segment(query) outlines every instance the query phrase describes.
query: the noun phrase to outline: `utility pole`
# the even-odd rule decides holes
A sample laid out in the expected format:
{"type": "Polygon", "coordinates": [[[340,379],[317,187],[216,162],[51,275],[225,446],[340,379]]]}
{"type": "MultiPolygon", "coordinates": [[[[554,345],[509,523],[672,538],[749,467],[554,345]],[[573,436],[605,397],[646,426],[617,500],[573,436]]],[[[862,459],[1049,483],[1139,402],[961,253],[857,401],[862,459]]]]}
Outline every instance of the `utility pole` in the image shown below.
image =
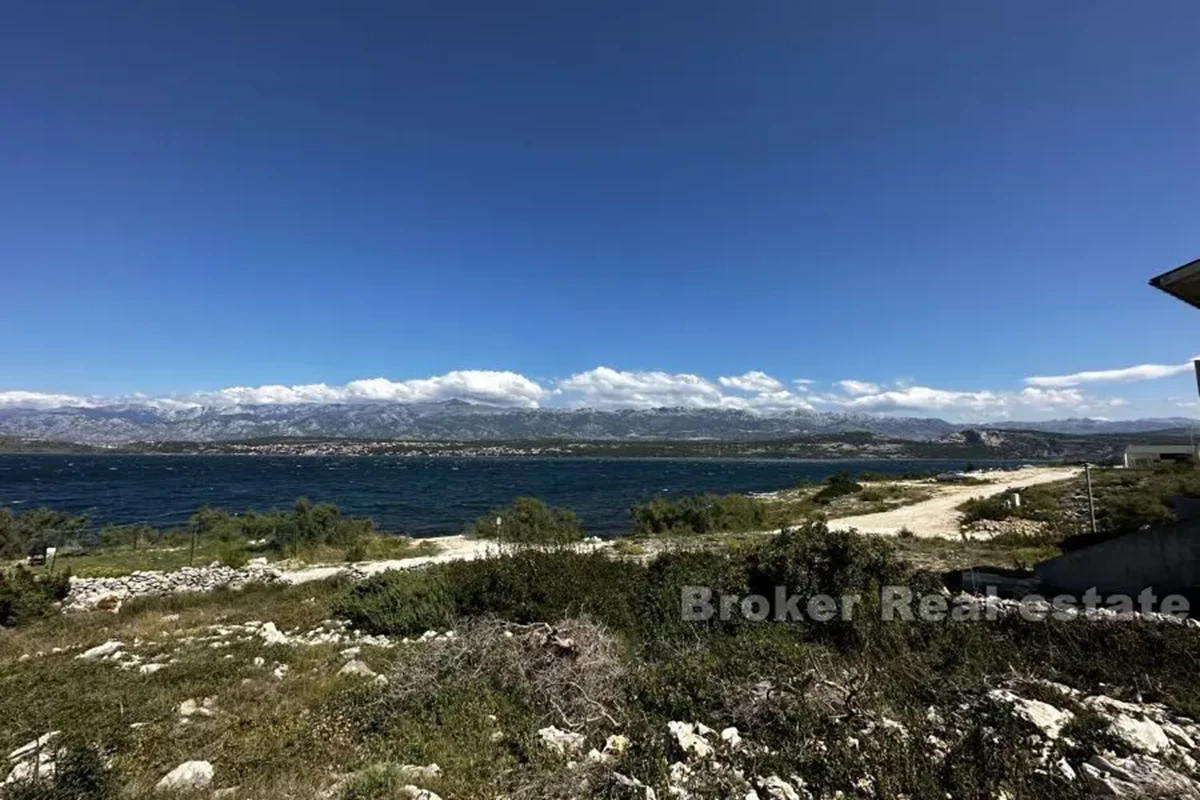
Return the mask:
{"type": "Polygon", "coordinates": [[[1097,534],[1097,528],[1094,499],[1091,479],[1090,474],[1090,464],[1085,462],[1085,476],[1087,489],[1089,508],[1090,524],[1091,534],[1097,534]]]}

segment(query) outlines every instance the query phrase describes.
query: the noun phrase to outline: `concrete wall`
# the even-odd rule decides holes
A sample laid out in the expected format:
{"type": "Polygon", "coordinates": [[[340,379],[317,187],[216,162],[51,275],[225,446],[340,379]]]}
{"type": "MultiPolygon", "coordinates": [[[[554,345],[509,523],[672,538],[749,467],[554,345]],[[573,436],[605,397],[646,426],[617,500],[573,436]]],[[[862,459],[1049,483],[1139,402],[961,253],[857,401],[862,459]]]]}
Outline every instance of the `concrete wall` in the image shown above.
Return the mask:
{"type": "Polygon", "coordinates": [[[1152,587],[1159,593],[1183,590],[1200,587],[1200,519],[1192,519],[1122,536],[1066,554],[1034,566],[1034,574],[1048,587],[1062,592],[1080,595],[1093,585],[1100,594],[1136,594],[1146,587],[1152,587]]]}
{"type": "Polygon", "coordinates": [[[1172,461],[1200,461],[1200,446],[1186,445],[1131,445],[1126,448],[1124,455],[1124,464],[1126,468],[1143,468],[1152,467],[1160,463],[1172,461]]]}

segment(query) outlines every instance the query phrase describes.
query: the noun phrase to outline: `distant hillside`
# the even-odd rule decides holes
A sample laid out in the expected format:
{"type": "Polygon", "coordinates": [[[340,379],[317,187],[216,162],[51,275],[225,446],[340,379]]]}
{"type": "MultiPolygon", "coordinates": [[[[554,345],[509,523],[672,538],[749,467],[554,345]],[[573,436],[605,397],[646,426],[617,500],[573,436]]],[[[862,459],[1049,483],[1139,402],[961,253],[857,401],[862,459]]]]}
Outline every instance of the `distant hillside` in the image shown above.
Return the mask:
{"type": "Polygon", "coordinates": [[[504,440],[554,438],[585,440],[640,438],[680,440],[693,439],[743,440],[776,438],[815,433],[863,431],[910,439],[934,439],[959,428],[942,420],[803,412],[769,416],[740,411],[695,409],[615,410],[509,409],[453,401],[434,404],[398,404],[394,403],[267,405],[166,409],[130,405],[94,408],[0,409],[0,435],[51,440],[114,444],[141,441],[224,441],[268,437],[309,437],[438,440],[504,440]]]}
{"type": "Polygon", "coordinates": [[[111,445],[138,442],[216,442],[278,437],[397,439],[424,441],[504,441],[550,439],[589,441],[637,439],[743,441],[861,432],[902,440],[931,441],[975,427],[991,430],[1019,430],[1066,434],[1123,434],[1191,426],[1192,421],[1178,418],[1121,422],[1082,420],[961,425],[939,419],[799,411],[770,415],[733,410],[671,408],[605,411],[589,409],[513,409],[451,401],[443,403],[408,404],[392,403],[243,405],[180,408],[130,404],[96,407],[68,407],[48,409],[0,407],[0,435],[20,439],[111,445]]]}

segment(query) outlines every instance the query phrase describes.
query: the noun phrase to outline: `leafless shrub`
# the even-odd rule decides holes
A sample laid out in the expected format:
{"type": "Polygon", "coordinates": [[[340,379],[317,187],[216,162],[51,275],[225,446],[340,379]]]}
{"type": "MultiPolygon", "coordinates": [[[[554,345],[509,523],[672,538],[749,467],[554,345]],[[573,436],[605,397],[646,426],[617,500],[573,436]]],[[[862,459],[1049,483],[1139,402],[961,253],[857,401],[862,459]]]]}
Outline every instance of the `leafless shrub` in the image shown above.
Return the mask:
{"type": "Polygon", "coordinates": [[[618,728],[622,723],[623,680],[626,670],[619,653],[619,643],[604,627],[587,618],[565,620],[554,625],[543,623],[523,625],[497,620],[477,620],[458,630],[455,638],[414,644],[397,664],[384,700],[398,705],[448,686],[485,678],[511,689],[527,692],[539,706],[549,709],[547,723],[574,729],[603,720],[618,728]]]}

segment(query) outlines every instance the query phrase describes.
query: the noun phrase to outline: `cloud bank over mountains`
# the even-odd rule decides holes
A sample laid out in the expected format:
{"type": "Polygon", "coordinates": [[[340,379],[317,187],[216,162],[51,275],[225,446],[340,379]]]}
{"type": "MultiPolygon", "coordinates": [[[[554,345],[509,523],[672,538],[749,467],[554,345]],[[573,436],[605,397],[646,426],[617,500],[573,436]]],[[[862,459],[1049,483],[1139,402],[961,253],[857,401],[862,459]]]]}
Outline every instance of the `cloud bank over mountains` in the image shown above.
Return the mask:
{"type": "Polygon", "coordinates": [[[1040,414],[1094,414],[1127,405],[1125,398],[1086,394],[1081,385],[1119,384],[1177,376],[1192,369],[1191,361],[1181,364],[1152,364],[1025,378],[1023,389],[947,389],[900,381],[889,384],[850,378],[825,383],[803,378],[782,379],[758,370],[710,379],[697,374],[656,371],[630,371],[601,366],[560,379],[539,381],[508,370],[456,370],[437,376],[396,381],[378,376],[337,385],[322,384],[238,386],[186,395],[154,397],[138,394],[115,397],[86,396],[16,390],[0,391],[0,408],[96,408],[138,404],[162,410],[261,405],[388,403],[433,403],[454,400],[511,408],[590,408],[605,410],[671,407],[736,410],[767,414],[829,410],[875,413],[923,413],[976,418],[1006,418],[1040,414]]]}

